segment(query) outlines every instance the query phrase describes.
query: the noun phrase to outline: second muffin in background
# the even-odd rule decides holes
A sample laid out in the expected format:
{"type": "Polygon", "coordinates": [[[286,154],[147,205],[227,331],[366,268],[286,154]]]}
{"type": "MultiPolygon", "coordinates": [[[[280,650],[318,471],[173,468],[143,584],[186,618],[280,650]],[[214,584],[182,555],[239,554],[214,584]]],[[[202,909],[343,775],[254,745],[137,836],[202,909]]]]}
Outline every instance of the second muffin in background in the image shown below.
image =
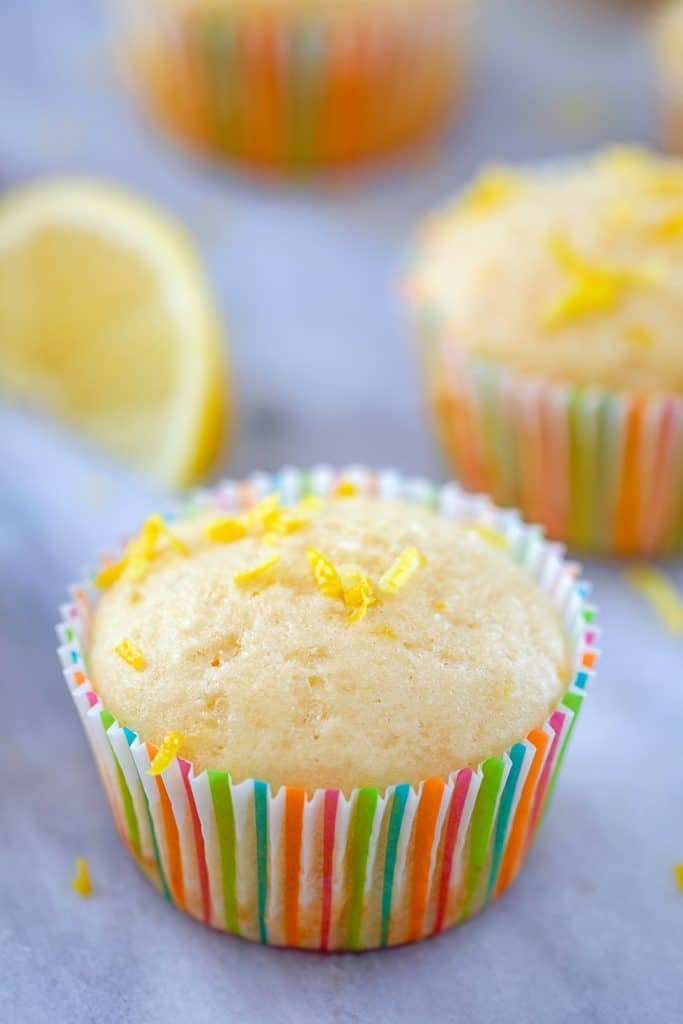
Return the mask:
{"type": "Polygon", "coordinates": [[[467,487],[492,493],[498,503],[520,507],[527,519],[543,523],[550,536],[583,548],[610,553],[657,553],[680,550],[683,540],[683,245],[683,163],[664,160],[639,150],[617,149],[548,172],[499,169],[485,173],[468,191],[423,225],[408,290],[415,309],[430,393],[445,448],[467,487]]]}
{"type": "Polygon", "coordinates": [[[469,0],[188,0],[117,0],[121,54],[127,78],[150,110],[172,132],[193,145],[262,168],[301,173],[392,153],[440,128],[461,98],[468,47],[467,19],[469,0]]]}

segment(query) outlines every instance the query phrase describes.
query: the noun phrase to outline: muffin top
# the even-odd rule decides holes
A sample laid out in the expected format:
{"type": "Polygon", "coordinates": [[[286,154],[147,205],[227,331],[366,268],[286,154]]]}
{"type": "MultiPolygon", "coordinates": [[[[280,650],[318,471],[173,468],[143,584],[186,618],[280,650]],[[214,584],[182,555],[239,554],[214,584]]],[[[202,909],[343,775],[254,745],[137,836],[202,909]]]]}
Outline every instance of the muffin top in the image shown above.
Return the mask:
{"type": "Polygon", "coordinates": [[[169,731],[182,735],[181,753],[196,769],[229,770],[234,781],[251,778],[312,789],[414,783],[499,754],[544,721],[568,686],[570,669],[566,637],[550,598],[511,558],[500,535],[486,528],[455,524],[417,504],[352,496],[281,509],[274,495],[241,518],[203,518],[174,524],[172,533],[158,517],[151,519],[120,561],[99,575],[103,593],[94,617],[88,659],[92,684],[107,708],[145,740],[158,744],[169,731]]]}
{"type": "Polygon", "coordinates": [[[683,394],[683,162],[660,158],[643,151],[623,148],[604,152],[591,159],[543,173],[493,169],[479,177],[466,193],[424,224],[411,283],[413,298],[460,349],[529,377],[623,393],[683,394]]]}

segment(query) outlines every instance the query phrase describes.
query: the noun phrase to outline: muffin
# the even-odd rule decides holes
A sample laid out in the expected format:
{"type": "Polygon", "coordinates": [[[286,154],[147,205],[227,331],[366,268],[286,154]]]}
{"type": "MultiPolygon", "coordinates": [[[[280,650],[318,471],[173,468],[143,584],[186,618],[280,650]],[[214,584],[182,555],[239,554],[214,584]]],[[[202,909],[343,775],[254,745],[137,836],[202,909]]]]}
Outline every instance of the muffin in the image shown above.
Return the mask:
{"type": "Polygon", "coordinates": [[[494,169],[485,173],[462,195],[422,226],[407,290],[416,315],[430,399],[447,455],[468,489],[489,491],[498,503],[518,506],[529,520],[542,523],[551,537],[604,553],[653,554],[680,550],[683,538],[683,242],[683,163],[624,148],[545,171],[494,169]]]}
{"type": "Polygon", "coordinates": [[[277,0],[117,0],[118,32],[124,73],[143,103],[169,131],[197,147],[264,168],[297,173],[389,154],[430,135],[443,125],[462,97],[469,0],[277,0]]]}
{"type": "Polygon", "coordinates": [[[657,13],[654,23],[653,42],[661,109],[663,134],[665,143],[670,150],[677,153],[683,153],[683,2],[679,0],[668,0],[657,13]]]}
{"type": "Polygon", "coordinates": [[[595,659],[593,614],[571,564],[516,517],[457,490],[357,470],[354,484],[322,469],[309,474],[287,471],[203,494],[174,519],[152,517],[117,558],[107,559],[64,609],[60,651],[65,673],[85,725],[121,837],[145,872],[173,902],[207,924],[265,943],[328,950],[364,949],[416,940],[466,919],[509,886],[523,862],[545,809],[595,659]]]}

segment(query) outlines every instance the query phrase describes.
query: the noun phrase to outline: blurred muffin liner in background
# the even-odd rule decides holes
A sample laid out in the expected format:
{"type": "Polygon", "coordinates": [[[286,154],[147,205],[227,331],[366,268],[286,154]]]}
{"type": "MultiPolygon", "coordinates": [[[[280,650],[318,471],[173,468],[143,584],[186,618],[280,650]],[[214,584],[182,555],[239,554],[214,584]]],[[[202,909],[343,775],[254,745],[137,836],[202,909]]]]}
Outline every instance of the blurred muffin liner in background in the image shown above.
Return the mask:
{"type": "MultiPolygon", "coordinates": [[[[369,785],[347,794],[337,789],[309,791],[287,786],[274,793],[265,781],[248,780],[235,785],[226,772],[208,771],[196,776],[190,763],[179,756],[157,777],[147,773],[156,748],[117,721],[100,703],[87,674],[84,652],[88,646],[89,624],[97,594],[91,579],[73,588],[71,601],[62,608],[59,652],[65,675],[93,751],[119,835],[145,873],[172,903],[209,925],[262,943],[326,950],[356,950],[403,943],[434,934],[474,915],[512,883],[527,856],[548,804],[596,659],[595,609],[586,603],[587,585],[576,581],[577,567],[563,560],[560,547],[544,542],[537,528],[524,526],[515,512],[499,511],[485,498],[466,495],[451,483],[439,489],[424,481],[360,470],[342,474],[352,478],[360,493],[413,500],[456,520],[479,523],[500,532],[508,541],[510,554],[550,596],[566,629],[574,676],[570,688],[547,720],[500,756],[412,786],[398,783],[382,792],[369,785]]],[[[308,494],[330,494],[339,479],[331,470],[298,471],[290,469],[195,495],[179,513],[185,518],[216,507],[223,512],[247,508],[275,489],[287,505],[308,494]]]]}
{"type": "Polygon", "coordinates": [[[579,548],[606,554],[662,554],[680,551],[683,544],[683,399],[677,396],[643,397],[551,383],[522,377],[509,369],[470,357],[440,328],[431,313],[418,304],[417,321],[429,399],[442,447],[457,476],[470,490],[489,492],[497,503],[518,507],[526,520],[542,523],[549,536],[579,548]]]}
{"type": "Polygon", "coordinates": [[[683,155],[683,2],[679,0],[669,0],[654,14],[652,38],[657,74],[659,91],[660,113],[664,143],[669,150],[683,155]]]}
{"type": "Polygon", "coordinates": [[[133,89],[165,128],[194,146],[264,168],[296,173],[391,154],[437,131],[461,102],[469,50],[469,0],[305,0],[148,0],[115,0],[114,5],[122,69],[133,89]]]}

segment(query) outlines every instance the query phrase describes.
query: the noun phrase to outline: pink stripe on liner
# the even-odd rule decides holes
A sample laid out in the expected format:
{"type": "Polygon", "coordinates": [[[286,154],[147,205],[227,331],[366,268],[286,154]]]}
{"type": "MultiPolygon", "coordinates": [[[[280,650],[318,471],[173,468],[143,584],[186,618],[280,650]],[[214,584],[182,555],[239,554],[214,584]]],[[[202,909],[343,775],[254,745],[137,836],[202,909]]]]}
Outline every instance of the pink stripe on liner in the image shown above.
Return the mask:
{"type": "Polygon", "coordinates": [[[92,707],[96,705],[98,701],[97,695],[93,691],[89,691],[85,694],[87,699],[90,707],[92,707]]]}
{"type": "Polygon", "coordinates": [[[443,928],[453,865],[453,856],[463,811],[473,772],[471,768],[462,768],[457,775],[449,809],[444,844],[442,873],[439,888],[436,917],[433,930],[433,934],[440,932],[443,928]]]}
{"type": "Polygon", "coordinates": [[[206,924],[211,925],[211,911],[210,888],[204,841],[199,817],[189,778],[191,763],[183,759],[177,758],[183,780],[191,814],[195,841],[201,893],[203,918],[206,924]]]}
{"type": "Polygon", "coordinates": [[[335,841],[336,819],[339,796],[339,790],[326,790],[324,802],[323,855],[322,894],[322,912],[320,949],[324,951],[328,949],[331,918],[332,896],[333,858],[335,841]]]}
{"type": "Polygon", "coordinates": [[[584,636],[584,644],[587,646],[592,646],[596,643],[597,637],[596,632],[592,631],[587,631],[584,636]]]}
{"type": "Polygon", "coordinates": [[[567,719],[567,715],[557,709],[551,716],[548,723],[553,731],[554,736],[537,785],[532,811],[529,820],[525,845],[527,851],[535,835],[545,796],[557,755],[564,725],[567,719]]]}

